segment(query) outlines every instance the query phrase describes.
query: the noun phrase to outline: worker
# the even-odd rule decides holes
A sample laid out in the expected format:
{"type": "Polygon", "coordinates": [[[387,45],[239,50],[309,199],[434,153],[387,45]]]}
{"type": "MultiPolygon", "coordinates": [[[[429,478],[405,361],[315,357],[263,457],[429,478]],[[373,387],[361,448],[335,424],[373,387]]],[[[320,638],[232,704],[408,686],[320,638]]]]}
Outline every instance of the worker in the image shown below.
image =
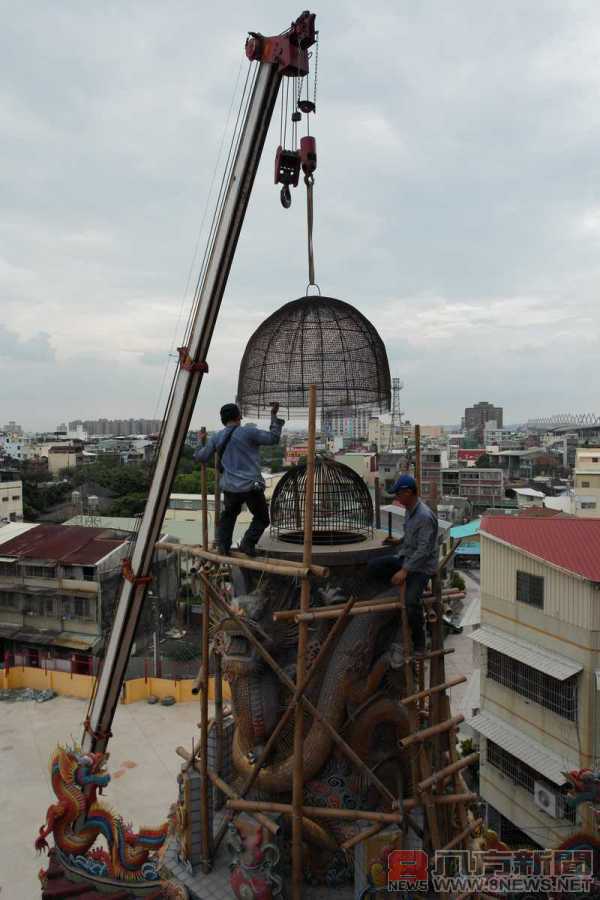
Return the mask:
{"type": "MultiPolygon", "coordinates": [[[[368,574],[374,579],[398,586],[405,585],[405,604],[415,655],[422,655],[425,651],[425,632],[422,596],[429,579],[436,573],[438,562],[438,521],[432,510],[419,498],[417,484],[412,476],[403,473],[391,487],[395,498],[405,509],[404,535],[397,554],[383,556],[368,562],[368,574]]],[[[398,634],[398,643],[402,643],[401,633],[398,634]]]]}
{"type": "Polygon", "coordinates": [[[256,545],[270,522],[268,507],[265,497],[265,483],[261,475],[260,446],[275,445],[279,442],[284,420],[276,417],[280,405],[274,402],[271,407],[271,423],[269,431],[259,429],[253,424],[241,425],[241,411],[235,403],[228,403],[220,409],[220,417],[224,428],[210,437],[205,446],[195,452],[194,459],[206,464],[213,454],[217,453],[217,465],[221,474],[221,485],[224,496],[224,506],[219,522],[216,541],[218,553],[226,555],[230,552],[235,522],[245,503],[254,518],[240,542],[239,549],[251,557],[256,555],[256,545]]]}

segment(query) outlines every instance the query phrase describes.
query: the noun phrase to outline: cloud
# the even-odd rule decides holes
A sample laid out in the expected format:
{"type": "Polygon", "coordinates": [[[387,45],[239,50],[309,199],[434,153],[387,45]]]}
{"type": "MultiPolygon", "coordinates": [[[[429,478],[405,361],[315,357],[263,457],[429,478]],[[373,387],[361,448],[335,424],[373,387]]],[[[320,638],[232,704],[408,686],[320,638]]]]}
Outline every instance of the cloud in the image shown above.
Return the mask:
{"type": "Polygon", "coordinates": [[[0,366],[4,366],[8,363],[11,369],[15,372],[15,364],[45,363],[52,362],[55,358],[54,351],[50,343],[50,337],[48,333],[41,331],[29,338],[22,338],[17,334],[0,325],[0,366]]]}
{"type": "MultiPolygon", "coordinates": [[[[596,364],[600,314],[596,297],[600,279],[597,150],[600,139],[599,81],[600,9],[592,0],[547,0],[541,16],[539,4],[514,3],[498,12],[475,0],[449,5],[430,0],[414,4],[322,0],[318,18],[320,32],[317,134],[319,158],[315,188],[315,262],[322,292],[352,302],[375,323],[386,342],[393,372],[405,380],[403,404],[412,421],[457,423],[466,405],[483,398],[504,405],[507,421],[564,409],[597,411],[596,364]]],[[[11,6],[0,35],[0,138],[4,150],[0,176],[0,296],[3,308],[0,353],[18,375],[0,385],[1,405],[28,428],[52,427],[64,419],[150,415],[162,403],[174,366],[171,356],[182,340],[212,209],[207,199],[215,171],[217,187],[226,149],[247,67],[242,50],[246,28],[278,33],[290,16],[273,0],[205,10],[192,0],[180,0],[177,17],[160,2],[82,8],[43,2],[11,6]],[[230,129],[224,131],[236,85],[230,129]]],[[[280,137],[277,111],[265,148],[209,354],[210,373],[202,387],[193,423],[217,424],[219,406],[235,394],[238,368],[246,341],[260,322],[284,302],[302,295],[307,282],[305,197],[302,182],[294,192],[292,209],[283,211],[272,179],[273,156],[280,137]]]]}

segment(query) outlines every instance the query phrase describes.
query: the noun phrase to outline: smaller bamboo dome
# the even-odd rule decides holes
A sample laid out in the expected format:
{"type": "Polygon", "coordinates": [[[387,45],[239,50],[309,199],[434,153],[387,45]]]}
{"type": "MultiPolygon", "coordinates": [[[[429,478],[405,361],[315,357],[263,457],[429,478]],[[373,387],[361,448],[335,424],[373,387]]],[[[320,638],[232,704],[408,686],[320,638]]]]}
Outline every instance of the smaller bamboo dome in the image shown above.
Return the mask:
{"type": "MultiPolygon", "coordinates": [[[[373,535],[373,504],[368,487],[359,475],[351,468],[334,460],[317,456],[315,462],[315,480],[312,542],[317,545],[335,545],[359,542],[373,535]]],[[[288,471],[280,480],[275,488],[271,502],[271,535],[283,541],[299,544],[303,543],[306,475],[306,464],[298,464],[288,471]]]]}

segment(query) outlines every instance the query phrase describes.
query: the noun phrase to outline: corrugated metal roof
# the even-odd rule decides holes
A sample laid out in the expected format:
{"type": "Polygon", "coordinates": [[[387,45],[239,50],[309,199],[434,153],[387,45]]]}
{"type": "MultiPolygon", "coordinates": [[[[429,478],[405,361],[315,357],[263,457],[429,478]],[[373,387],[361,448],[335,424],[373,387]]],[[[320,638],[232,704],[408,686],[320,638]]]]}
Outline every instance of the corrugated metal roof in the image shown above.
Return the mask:
{"type": "Polygon", "coordinates": [[[463,628],[479,625],[481,621],[481,609],[480,598],[476,597],[470,604],[463,616],[460,623],[463,628]]]}
{"type": "Polygon", "coordinates": [[[481,518],[478,518],[462,525],[452,526],[450,533],[451,537],[456,538],[462,538],[479,536],[481,518]]]}
{"type": "Polygon", "coordinates": [[[60,632],[48,630],[44,631],[40,630],[32,629],[28,631],[22,630],[13,635],[11,639],[21,642],[39,645],[51,646],[60,632]]]}
{"type": "Polygon", "coordinates": [[[0,526],[0,545],[3,545],[5,542],[10,541],[22,534],[31,530],[39,527],[38,523],[14,522],[16,523],[8,523],[4,526],[0,526]]]}
{"type": "Polygon", "coordinates": [[[509,544],[553,565],[578,575],[593,582],[600,582],[600,519],[569,518],[558,516],[546,518],[537,518],[502,516],[485,516],[482,521],[481,532],[509,544]]]}
{"type": "Polygon", "coordinates": [[[556,784],[560,786],[566,782],[566,778],[562,773],[579,767],[574,750],[572,758],[563,757],[553,752],[541,743],[527,736],[504,721],[487,711],[483,711],[474,717],[466,720],[466,724],[507,751],[556,784]]]}
{"type": "Polygon", "coordinates": [[[125,542],[120,540],[107,540],[102,537],[106,529],[46,524],[40,524],[31,530],[1,544],[3,555],[40,560],[52,560],[69,564],[84,565],[93,565],[119,546],[125,546],[125,542]]]}
{"type": "Polygon", "coordinates": [[[582,665],[568,658],[515,637],[491,626],[484,626],[469,635],[471,639],[489,648],[497,651],[562,681],[578,673],[583,669],[582,665]]]}
{"type": "Polygon", "coordinates": [[[99,640],[98,636],[68,632],[63,632],[53,639],[53,645],[68,649],[79,650],[90,650],[99,640]]]}

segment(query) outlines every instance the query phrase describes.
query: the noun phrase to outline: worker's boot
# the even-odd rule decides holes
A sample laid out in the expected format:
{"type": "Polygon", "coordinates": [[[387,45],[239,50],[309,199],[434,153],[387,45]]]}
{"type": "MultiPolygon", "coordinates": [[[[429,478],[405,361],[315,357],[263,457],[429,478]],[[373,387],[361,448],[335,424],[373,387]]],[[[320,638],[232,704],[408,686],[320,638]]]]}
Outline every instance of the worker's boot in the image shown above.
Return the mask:
{"type": "Polygon", "coordinates": [[[239,551],[245,554],[250,557],[256,557],[257,553],[255,544],[252,543],[243,538],[239,545],[239,551]]]}

